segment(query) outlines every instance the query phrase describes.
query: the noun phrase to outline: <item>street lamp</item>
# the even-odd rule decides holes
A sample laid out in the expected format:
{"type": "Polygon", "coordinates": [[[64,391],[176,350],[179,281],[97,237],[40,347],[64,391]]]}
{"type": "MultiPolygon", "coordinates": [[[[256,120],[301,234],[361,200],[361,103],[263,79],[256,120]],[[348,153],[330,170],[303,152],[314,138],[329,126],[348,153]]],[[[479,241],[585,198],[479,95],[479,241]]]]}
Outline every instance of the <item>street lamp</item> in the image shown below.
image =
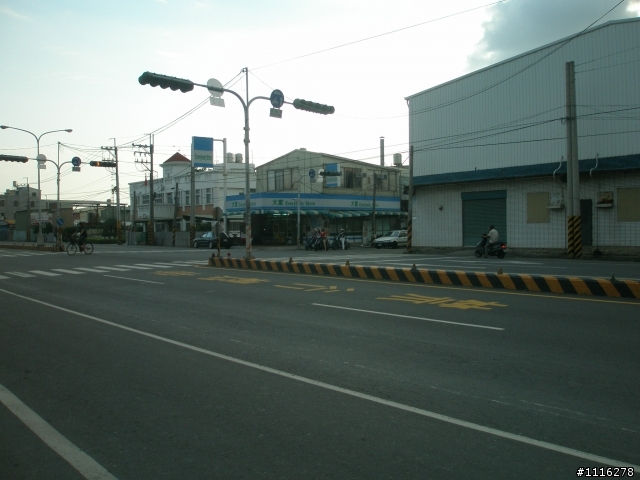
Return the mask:
{"type": "MultiPolygon", "coordinates": [[[[13,129],[25,132],[30,134],[36,139],[37,145],[38,176],[38,226],[37,245],[43,245],[44,243],[42,232],[41,217],[41,200],[40,171],[41,167],[40,152],[40,138],[45,135],[51,133],[60,132],[64,132],[71,133],[73,129],[64,129],[49,131],[45,132],[38,136],[32,132],[22,129],[14,127],[4,125],[0,125],[0,129],[13,129]]],[[[45,161],[41,164],[46,166],[45,161]]]]}

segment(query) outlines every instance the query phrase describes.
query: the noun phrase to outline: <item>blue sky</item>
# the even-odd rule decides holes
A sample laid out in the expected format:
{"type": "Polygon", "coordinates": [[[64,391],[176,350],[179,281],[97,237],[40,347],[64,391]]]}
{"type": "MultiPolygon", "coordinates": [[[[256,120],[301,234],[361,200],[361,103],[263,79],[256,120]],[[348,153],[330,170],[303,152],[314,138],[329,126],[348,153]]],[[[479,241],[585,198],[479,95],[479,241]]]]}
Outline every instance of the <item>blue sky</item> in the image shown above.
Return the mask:
{"type": "MultiPolygon", "coordinates": [[[[249,96],[268,96],[274,87],[282,90],[288,99],[302,98],[335,106],[336,114],[324,116],[298,111],[285,104],[282,119],[269,118],[269,102],[257,100],[251,108],[251,159],[257,166],[299,147],[378,163],[379,136],[385,136],[388,165],[393,154],[408,150],[408,121],[405,97],[492,63],[580,31],[617,4],[618,0],[513,0],[495,3],[490,0],[425,1],[333,0],[216,1],[166,0],[92,1],[0,0],[0,123],[39,133],[72,127],[74,133],[48,134],[41,141],[41,153],[56,161],[59,142],[75,145],[60,150],[61,163],[78,154],[85,161],[102,158],[100,146],[120,145],[122,201],[128,202],[125,184],[144,179],[144,172],[136,162],[129,143],[148,143],[140,138],[176,119],[209,97],[202,87],[186,94],[140,86],[136,79],[146,70],[203,83],[213,77],[225,84],[249,67],[249,96]],[[278,62],[400,29],[404,30],[284,63],[278,62]]],[[[206,105],[155,137],[157,165],[177,151],[189,155],[191,136],[227,137],[230,152],[243,152],[243,114],[239,101],[227,93],[225,109],[206,105]]],[[[62,170],[61,195],[63,199],[110,198],[114,180],[110,172],[85,165],[80,173],[69,174],[67,165],[62,170]]],[[[0,130],[0,153],[35,157],[35,139],[20,131],[0,130]]],[[[0,162],[0,191],[11,187],[12,181],[36,183],[36,162],[22,164],[0,162]]],[[[600,22],[638,15],[639,3],[627,0],[600,22]]],[[[55,197],[55,170],[51,165],[40,174],[43,196],[55,197]]],[[[228,87],[245,96],[244,78],[228,87]]]]}

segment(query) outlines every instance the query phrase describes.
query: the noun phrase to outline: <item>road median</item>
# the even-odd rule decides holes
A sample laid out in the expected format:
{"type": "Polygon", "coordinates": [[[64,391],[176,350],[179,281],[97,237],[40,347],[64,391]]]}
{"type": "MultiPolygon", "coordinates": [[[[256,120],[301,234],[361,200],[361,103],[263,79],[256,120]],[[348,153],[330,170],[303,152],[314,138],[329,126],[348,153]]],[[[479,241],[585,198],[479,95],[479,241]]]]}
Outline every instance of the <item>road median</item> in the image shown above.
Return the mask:
{"type": "Polygon", "coordinates": [[[353,278],[442,285],[489,288],[548,293],[585,295],[640,299],[640,282],[632,280],[622,280],[588,277],[513,274],[477,272],[467,271],[385,267],[350,265],[348,261],[344,264],[318,263],[286,261],[254,260],[214,257],[209,258],[209,266],[214,267],[233,268],[316,275],[336,276],[353,278]]]}

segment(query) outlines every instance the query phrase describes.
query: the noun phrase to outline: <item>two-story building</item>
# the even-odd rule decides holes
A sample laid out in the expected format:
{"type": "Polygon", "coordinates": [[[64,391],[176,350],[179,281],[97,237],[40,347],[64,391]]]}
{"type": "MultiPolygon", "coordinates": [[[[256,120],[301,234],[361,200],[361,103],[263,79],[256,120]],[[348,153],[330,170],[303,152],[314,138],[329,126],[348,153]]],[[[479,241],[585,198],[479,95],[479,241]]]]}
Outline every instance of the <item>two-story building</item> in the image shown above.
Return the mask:
{"type": "MultiPolygon", "coordinates": [[[[163,171],[161,178],[154,178],[154,219],[156,232],[171,231],[175,223],[177,231],[188,231],[192,217],[191,206],[191,161],[180,153],[176,153],[160,165],[163,171]]],[[[195,169],[195,223],[207,222],[214,223],[214,207],[224,208],[225,189],[228,195],[237,195],[245,192],[246,167],[242,160],[242,156],[229,154],[226,163],[214,164],[212,169],[195,169]],[[230,162],[231,157],[236,161],[230,162]]],[[[145,223],[150,219],[151,186],[149,180],[129,183],[130,202],[133,214],[132,222],[145,223]]],[[[223,230],[230,231],[240,230],[241,220],[233,218],[223,230]]],[[[255,190],[255,179],[254,166],[250,164],[250,189],[255,190]]]]}
{"type": "MultiPolygon", "coordinates": [[[[251,195],[252,229],[256,243],[284,244],[297,242],[296,232],[300,229],[302,239],[306,238],[312,229],[325,227],[333,236],[343,228],[352,242],[368,244],[372,237],[406,225],[406,187],[408,183],[408,170],[397,156],[394,160],[395,166],[382,166],[323,153],[308,151],[301,147],[256,168],[256,193],[251,195]]],[[[230,219],[243,220],[246,208],[245,195],[230,196],[227,197],[226,208],[230,219]]]]}

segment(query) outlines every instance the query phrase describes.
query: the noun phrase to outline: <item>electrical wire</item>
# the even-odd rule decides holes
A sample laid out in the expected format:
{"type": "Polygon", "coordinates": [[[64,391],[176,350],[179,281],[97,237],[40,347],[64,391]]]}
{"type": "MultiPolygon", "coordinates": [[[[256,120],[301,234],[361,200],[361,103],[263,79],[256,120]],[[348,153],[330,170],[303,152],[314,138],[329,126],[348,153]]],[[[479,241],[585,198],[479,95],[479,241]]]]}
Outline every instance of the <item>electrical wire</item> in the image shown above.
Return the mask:
{"type": "Polygon", "coordinates": [[[257,70],[289,62],[300,59],[352,45],[388,35],[420,26],[467,13],[472,11],[489,7],[507,1],[505,0],[500,0],[495,2],[452,14],[441,17],[416,24],[365,38],[328,48],[288,59],[253,68],[249,70],[257,70]]]}

